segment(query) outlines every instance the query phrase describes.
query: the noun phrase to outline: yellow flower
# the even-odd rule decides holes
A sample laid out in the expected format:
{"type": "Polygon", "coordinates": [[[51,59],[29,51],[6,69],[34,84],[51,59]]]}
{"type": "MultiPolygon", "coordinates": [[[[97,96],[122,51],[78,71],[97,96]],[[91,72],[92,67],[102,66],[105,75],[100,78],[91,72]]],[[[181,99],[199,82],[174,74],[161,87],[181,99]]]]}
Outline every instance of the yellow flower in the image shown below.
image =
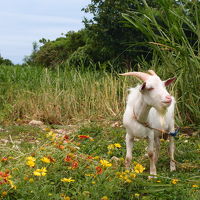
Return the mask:
{"type": "Polygon", "coordinates": [[[106,160],[100,160],[100,164],[101,162],[102,166],[107,167],[111,167],[112,165],[112,163],[111,163],[106,160]]]}
{"type": "Polygon", "coordinates": [[[136,174],[135,173],[131,173],[129,174],[131,178],[135,178],[136,176],[136,174]]]}
{"type": "Polygon", "coordinates": [[[176,183],[180,180],[176,179],[172,179],[171,183],[174,184],[178,184],[176,183]]]}
{"type": "Polygon", "coordinates": [[[56,134],[52,131],[50,131],[50,132],[46,134],[47,138],[50,138],[51,140],[55,140],[56,136],[56,134]]]}
{"type": "Polygon", "coordinates": [[[33,177],[32,179],[31,177],[29,180],[30,183],[33,183],[34,181],[33,177]]]}
{"type": "Polygon", "coordinates": [[[10,183],[11,188],[16,189],[16,187],[13,183],[13,181],[9,180],[8,181],[9,185],[10,183]]]}
{"type": "Polygon", "coordinates": [[[117,143],[116,143],[113,145],[117,148],[121,148],[121,144],[117,143]]]}
{"type": "Polygon", "coordinates": [[[134,171],[137,173],[141,173],[146,169],[140,164],[136,164],[135,168],[134,166],[134,171]]]}
{"type": "Polygon", "coordinates": [[[36,159],[34,157],[30,156],[28,157],[26,157],[27,163],[26,161],[26,165],[31,166],[29,167],[34,167],[35,165],[35,163],[36,159]]]}
{"type": "Polygon", "coordinates": [[[70,177],[71,178],[62,178],[61,181],[64,182],[69,182],[67,183],[71,182],[75,182],[75,180],[70,177]]]}
{"type": "Polygon", "coordinates": [[[50,163],[52,161],[47,157],[43,157],[42,159],[41,157],[41,161],[45,163],[50,163]]]}
{"type": "Polygon", "coordinates": [[[135,197],[139,197],[140,195],[141,194],[135,193],[135,197]]]}
{"type": "Polygon", "coordinates": [[[45,167],[44,167],[40,169],[37,169],[32,173],[36,176],[45,176],[47,173],[47,171],[45,167]]]}
{"type": "Polygon", "coordinates": [[[95,177],[95,174],[85,174],[85,176],[91,177],[95,177]]]}
{"type": "Polygon", "coordinates": [[[36,160],[37,159],[31,156],[25,158],[27,159],[27,160],[35,162],[36,160]]]}
{"type": "Polygon", "coordinates": [[[26,164],[27,165],[30,167],[34,167],[35,166],[35,162],[30,160],[31,161],[27,161],[26,164]]]}
{"type": "Polygon", "coordinates": [[[110,199],[106,196],[104,196],[100,199],[103,200],[108,200],[110,199]]]}
{"type": "Polygon", "coordinates": [[[115,146],[114,144],[109,144],[107,148],[109,149],[107,150],[112,150],[116,147],[115,146]]]}
{"type": "Polygon", "coordinates": [[[32,173],[36,176],[41,176],[41,173],[37,171],[35,171],[32,173]]]}
{"type": "Polygon", "coordinates": [[[3,190],[2,195],[4,198],[7,194],[7,192],[5,191],[4,192],[3,190]]]}
{"type": "Polygon", "coordinates": [[[192,185],[193,188],[196,188],[200,186],[193,184],[195,185],[192,185]]]}
{"type": "Polygon", "coordinates": [[[69,196],[65,196],[64,195],[63,200],[70,200],[70,197],[69,196]]]}

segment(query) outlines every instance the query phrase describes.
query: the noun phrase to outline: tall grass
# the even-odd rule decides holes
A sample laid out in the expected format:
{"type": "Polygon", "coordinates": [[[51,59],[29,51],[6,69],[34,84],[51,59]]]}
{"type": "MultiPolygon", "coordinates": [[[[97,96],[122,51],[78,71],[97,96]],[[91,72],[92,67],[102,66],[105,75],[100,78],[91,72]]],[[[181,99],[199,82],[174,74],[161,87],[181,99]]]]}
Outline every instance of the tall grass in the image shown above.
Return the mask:
{"type": "MultiPolygon", "coordinates": [[[[80,71],[64,69],[51,70],[44,68],[37,67],[5,66],[0,66],[0,111],[0,122],[12,122],[20,119],[29,121],[33,119],[41,120],[47,123],[58,124],[76,123],[85,120],[122,120],[122,115],[124,111],[125,104],[127,93],[127,89],[137,84],[137,81],[131,77],[119,77],[117,73],[108,73],[104,71],[80,71]]],[[[177,87],[184,86],[184,81],[180,80],[181,75],[180,74],[177,83],[170,89],[172,94],[175,95],[178,102],[176,120],[178,124],[183,123],[186,125],[193,123],[199,119],[199,115],[194,118],[194,113],[192,109],[186,113],[182,113],[188,108],[185,105],[186,101],[192,100],[188,105],[192,108],[197,105],[197,101],[194,102],[193,95],[199,97],[195,94],[196,88],[192,88],[189,92],[188,96],[183,94],[186,100],[184,101],[181,92],[186,88],[179,88],[177,93],[177,87]],[[191,119],[193,121],[186,121],[187,118],[191,119]]],[[[169,75],[166,71],[160,76],[164,79],[168,79],[169,75]]],[[[161,69],[157,70],[161,75],[161,69]]]]}
{"type": "Polygon", "coordinates": [[[144,34],[145,34],[148,39],[145,46],[149,46],[153,53],[152,61],[148,63],[144,60],[140,61],[143,69],[154,68],[162,77],[171,76],[177,76],[176,89],[176,95],[178,102],[178,113],[180,122],[182,123],[186,122],[199,124],[200,118],[200,87],[199,89],[200,81],[200,22],[200,5],[199,1],[193,1],[185,0],[181,1],[167,0],[157,0],[155,7],[150,7],[146,1],[143,0],[138,3],[137,13],[136,11],[128,11],[123,15],[126,20],[144,34]]]}
{"type": "Polygon", "coordinates": [[[54,71],[42,68],[30,67],[15,67],[1,66],[0,71],[0,77],[1,81],[0,86],[0,93],[1,121],[23,119],[39,119],[51,123],[68,123],[74,121],[88,119],[105,119],[112,118],[119,119],[124,109],[124,105],[127,87],[131,85],[130,79],[125,80],[116,76],[118,75],[103,72],[93,71],[84,71],[84,72],[73,70],[58,70],[54,71]]]}

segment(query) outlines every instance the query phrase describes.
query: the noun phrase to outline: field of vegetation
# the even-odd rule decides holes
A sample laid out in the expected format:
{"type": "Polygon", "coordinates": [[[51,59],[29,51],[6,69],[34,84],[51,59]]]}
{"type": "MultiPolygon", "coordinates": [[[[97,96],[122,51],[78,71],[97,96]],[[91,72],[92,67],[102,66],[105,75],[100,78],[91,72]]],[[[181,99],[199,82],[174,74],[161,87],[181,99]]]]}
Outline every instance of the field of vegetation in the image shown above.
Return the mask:
{"type": "MultiPolygon", "coordinates": [[[[168,141],[162,139],[162,149],[158,167],[158,179],[148,180],[149,162],[145,155],[146,141],[142,140],[136,141],[131,169],[127,171],[124,167],[125,146],[124,137],[125,131],[121,123],[128,88],[138,83],[132,78],[119,77],[117,73],[109,73],[102,71],[97,71],[53,70],[33,67],[1,66],[0,74],[1,80],[1,123],[0,146],[1,150],[0,157],[0,173],[1,199],[8,199],[87,199],[184,199],[199,199],[199,170],[200,166],[199,159],[200,148],[199,143],[199,127],[195,123],[191,124],[181,118],[183,114],[177,107],[176,112],[180,113],[176,116],[177,126],[181,126],[181,131],[176,139],[177,152],[176,150],[177,172],[169,173],[169,160],[167,151],[168,141]],[[45,125],[38,127],[33,127],[28,124],[32,119],[41,120],[45,125]]],[[[172,93],[176,94],[176,85],[172,88],[172,93]]]]}
{"type": "Polygon", "coordinates": [[[77,32],[69,32],[64,36],[52,41],[42,38],[40,49],[34,42],[32,55],[26,57],[23,65],[13,65],[8,59],[0,58],[0,199],[11,200],[42,200],[46,199],[59,200],[94,200],[125,200],[134,199],[149,200],[153,199],[176,200],[199,200],[200,194],[200,162],[199,158],[200,148],[199,138],[200,134],[200,92],[199,88],[200,80],[200,40],[199,36],[200,26],[200,5],[199,1],[154,0],[150,1],[124,0],[91,0],[91,4],[83,10],[94,15],[92,20],[84,20],[85,29],[77,32]],[[175,156],[177,171],[172,173],[169,171],[168,140],[161,139],[161,153],[158,165],[158,177],[153,179],[148,179],[149,163],[145,149],[147,145],[146,140],[135,140],[133,159],[130,170],[124,169],[125,144],[124,140],[125,130],[122,124],[122,117],[129,88],[138,84],[138,80],[131,77],[120,77],[119,73],[129,71],[146,71],[152,68],[163,80],[176,76],[176,81],[168,89],[176,99],[175,119],[176,127],[180,127],[179,135],[175,137],[176,149],[175,156]],[[40,120],[42,124],[33,126],[28,123],[33,120],[40,120]]]}

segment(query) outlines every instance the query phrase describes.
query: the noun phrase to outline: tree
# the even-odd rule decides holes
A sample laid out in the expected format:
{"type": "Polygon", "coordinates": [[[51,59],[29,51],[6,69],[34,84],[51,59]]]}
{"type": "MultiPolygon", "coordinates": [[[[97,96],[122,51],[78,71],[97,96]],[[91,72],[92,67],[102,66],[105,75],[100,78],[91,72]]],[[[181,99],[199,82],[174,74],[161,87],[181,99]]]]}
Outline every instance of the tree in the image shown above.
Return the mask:
{"type": "Polygon", "coordinates": [[[39,42],[43,44],[42,46],[38,48],[38,46],[34,44],[33,45],[33,50],[31,55],[27,58],[25,58],[25,62],[28,64],[37,65],[41,65],[47,67],[54,67],[66,61],[69,57],[72,54],[80,47],[84,46],[85,45],[84,36],[84,30],[80,30],[82,31],[75,32],[71,31],[66,34],[65,33],[65,37],[60,37],[53,41],[48,40],[43,38],[39,42]]]}
{"type": "Polygon", "coordinates": [[[8,59],[4,59],[1,55],[0,53],[0,65],[13,65],[12,61],[8,59]]]}
{"type": "Polygon", "coordinates": [[[93,18],[89,20],[85,18],[84,22],[88,35],[91,52],[90,52],[95,62],[104,62],[110,60],[114,60],[122,63],[129,67],[132,62],[136,62],[137,55],[142,54],[146,55],[147,48],[142,47],[137,47],[133,46],[130,49],[129,43],[144,42],[145,38],[144,34],[141,34],[137,29],[129,28],[131,27],[124,19],[121,14],[127,11],[136,9],[139,1],[129,0],[93,0],[86,8],[82,9],[87,13],[93,14],[93,18]]]}

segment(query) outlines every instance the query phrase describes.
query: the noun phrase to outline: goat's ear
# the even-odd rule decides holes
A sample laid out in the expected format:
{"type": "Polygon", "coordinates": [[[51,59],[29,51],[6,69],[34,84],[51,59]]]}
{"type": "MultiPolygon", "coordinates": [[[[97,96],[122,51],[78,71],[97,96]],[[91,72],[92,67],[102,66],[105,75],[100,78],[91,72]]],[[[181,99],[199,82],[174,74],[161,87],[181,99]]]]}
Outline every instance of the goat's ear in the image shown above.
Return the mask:
{"type": "Polygon", "coordinates": [[[140,91],[144,91],[144,90],[146,87],[146,82],[144,82],[141,86],[140,91]]]}
{"type": "Polygon", "coordinates": [[[167,86],[171,84],[172,82],[176,80],[176,77],[172,77],[174,78],[171,78],[167,80],[164,81],[165,86],[167,86]]]}

